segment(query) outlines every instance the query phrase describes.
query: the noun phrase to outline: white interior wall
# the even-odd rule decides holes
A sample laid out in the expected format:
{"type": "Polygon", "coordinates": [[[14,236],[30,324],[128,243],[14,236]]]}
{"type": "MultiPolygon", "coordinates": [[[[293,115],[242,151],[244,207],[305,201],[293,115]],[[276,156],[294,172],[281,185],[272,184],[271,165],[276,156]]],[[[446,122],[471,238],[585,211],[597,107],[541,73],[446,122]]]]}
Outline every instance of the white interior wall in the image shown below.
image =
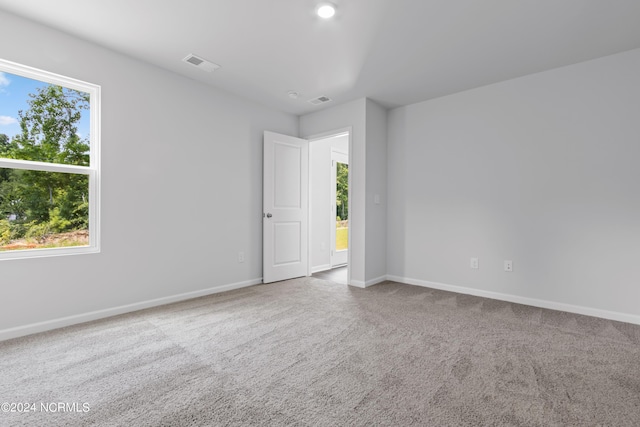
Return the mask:
{"type": "Polygon", "coordinates": [[[386,140],[387,114],[386,110],[371,100],[364,98],[346,104],[342,104],[300,117],[299,126],[301,135],[306,138],[327,132],[352,127],[351,144],[349,156],[351,185],[350,192],[350,261],[349,268],[351,285],[365,287],[385,280],[386,264],[386,140]],[[375,194],[381,195],[381,204],[375,204],[374,198],[375,194]]]}
{"type": "Polygon", "coordinates": [[[350,191],[351,195],[350,206],[350,257],[349,272],[352,285],[364,286],[365,282],[365,174],[366,160],[365,152],[366,140],[366,99],[362,98],[351,102],[308,114],[299,117],[299,123],[300,135],[304,138],[308,138],[333,131],[351,128],[351,140],[349,156],[350,165],[350,191]]]}
{"type": "Polygon", "coordinates": [[[640,50],[635,50],[392,110],[389,114],[388,153],[388,272],[393,279],[432,286],[460,286],[466,291],[537,304],[640,323],[640,192],[638,186],[640,182],[640,119],[640,50]],[[480,269],[469,269],[469,257],[479,257],[480,269]],[[503,272],[503,260],[513,260],[513,273],[503,272]]]}
{"type": "Polygon", "coordinates": [[[385,141],[383,110],[369,100],[362,99],[298,118],[271,110],[0,11],[0,38],[13,41],[0,45],[0,57],[101,85],[103,89],[102,112],[102,254],[0,262],[3,308],[0,312],[0,339],[137,308],[146,302],[158,304],[177,295],[190,295],[254,283],[261,277],[261,229],[262,131],[266,129],[286,134],[307,136],[352,126],[352,280],[362,285],[377,278],[382,236],[387,240],[386,271],[394,278],[421,284],[461,286],[468,290],[585,308],[596,314],[639,323],[640,275],[638,175],[639,133],[640,51],[632,51],[393,110],[389,114],[387,171],[378,168],[385,141]],[[480,257],[480,270],[471,270],[468,266],[470,256],[480,257]],[[514,260],[514,272],[502,272],[503,259],[514,260]],[[370,205],[379,190],[383,209],[370,205]],[[237,251],[245,251],[246,263],[237,263],[237,251]]]}
{"type": "Polygon", "coordinates": [[[331,207],[331,176],[332,172],[331,155],[332,149],[347,153],[349,149],[349,137],[345,135],[338,137],[328,138],[310,142],[309,150],[310,154],[310,254],[312,272],[323,271],[331,268],[331,234],[335,232],[335,226],[331,229],[331,220],[332,216],[331,207]]]}
{"type": "Polygon", "coordinates": [[[387,268],[386,262],[387,242],[387,110],[371,100],[367,98],[366,109],[366,202],[366,282],[367,286],[386,280],[387,268]]]}
{"type": "Polygon", "coordinates": [[[10,42],[0,44],[1,58],[102,85],[102,250],[101,254],[4,261],[0,262],[2,305],[0,312],[0,339],[169,301],[175,295],[190,296],[259,282],[262,274],[262,132],[268,130],[293,135],[298,135],[298,118],[262,107],[229,94],[0,11],[0,39],[10,42]],[[238,253],[245,251],[246,262],[238,263],[238,253]]]}

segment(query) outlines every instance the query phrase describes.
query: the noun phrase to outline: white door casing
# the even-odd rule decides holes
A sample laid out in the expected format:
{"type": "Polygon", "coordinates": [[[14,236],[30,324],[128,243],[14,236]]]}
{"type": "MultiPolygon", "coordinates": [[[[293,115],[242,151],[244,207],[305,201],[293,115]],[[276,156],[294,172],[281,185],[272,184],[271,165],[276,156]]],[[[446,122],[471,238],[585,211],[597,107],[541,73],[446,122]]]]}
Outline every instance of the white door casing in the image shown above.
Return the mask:
{"type": "Polygon", "coordinates": [[[309,170],[308,140],[266,131],[264,137],[263,203],[263,284],[308,275],[308,174],[309,170]]]}

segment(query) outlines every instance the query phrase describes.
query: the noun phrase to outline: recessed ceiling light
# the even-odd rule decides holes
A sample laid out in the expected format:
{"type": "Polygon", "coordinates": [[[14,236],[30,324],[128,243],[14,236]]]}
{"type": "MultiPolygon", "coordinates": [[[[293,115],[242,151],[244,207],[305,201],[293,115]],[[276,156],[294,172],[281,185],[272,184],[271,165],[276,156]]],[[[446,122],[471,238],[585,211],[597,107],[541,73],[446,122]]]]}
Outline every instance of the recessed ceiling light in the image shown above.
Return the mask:
{"type": "Polygon", "coordinates": [[[298,92],[292,90],[288,92],[288,96],[292,99],[298,99],[299,95],[298,92]]]}
{"type": "Polygon", "coordinates": [[[322,18],[326,19],[330,18],[334,16],[336,12],[336,6],[331,3],[322,3],[320,4],[319,4],[316,10],[317,15],[322,18]]]}

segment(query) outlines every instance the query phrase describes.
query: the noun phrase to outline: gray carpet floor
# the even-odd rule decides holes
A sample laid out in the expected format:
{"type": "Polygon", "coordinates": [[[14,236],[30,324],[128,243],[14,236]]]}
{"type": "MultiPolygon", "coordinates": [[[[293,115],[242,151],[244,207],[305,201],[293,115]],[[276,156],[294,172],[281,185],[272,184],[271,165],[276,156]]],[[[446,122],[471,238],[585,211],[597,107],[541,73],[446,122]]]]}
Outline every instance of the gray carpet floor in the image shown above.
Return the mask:
{"type": "Polygon", "coordinates": [[[0,413],[0,426],[215,426],[220,425],[407,426],[412,425],[435,426],[640,426],[640,326],[388,282],[361,290],[314,278],[304,278],[267,285],[260,285],[39,334],[0,343],[0,402],[72,402],[89,404],[88,412],[59,412],[0,413]]]}

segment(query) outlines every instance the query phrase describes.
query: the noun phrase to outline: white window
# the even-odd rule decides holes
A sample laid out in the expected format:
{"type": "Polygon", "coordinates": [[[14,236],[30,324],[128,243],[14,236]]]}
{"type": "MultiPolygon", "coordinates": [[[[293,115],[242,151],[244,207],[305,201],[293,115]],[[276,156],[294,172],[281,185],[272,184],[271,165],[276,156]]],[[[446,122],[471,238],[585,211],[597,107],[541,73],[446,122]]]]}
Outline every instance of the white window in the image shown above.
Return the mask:
{"type": "Polygon", "coordinates": [[[22,258],[99,252],[100,173],[100,87],[95,85],[7,61],[0,60],[0,260],[22,258]]]}

